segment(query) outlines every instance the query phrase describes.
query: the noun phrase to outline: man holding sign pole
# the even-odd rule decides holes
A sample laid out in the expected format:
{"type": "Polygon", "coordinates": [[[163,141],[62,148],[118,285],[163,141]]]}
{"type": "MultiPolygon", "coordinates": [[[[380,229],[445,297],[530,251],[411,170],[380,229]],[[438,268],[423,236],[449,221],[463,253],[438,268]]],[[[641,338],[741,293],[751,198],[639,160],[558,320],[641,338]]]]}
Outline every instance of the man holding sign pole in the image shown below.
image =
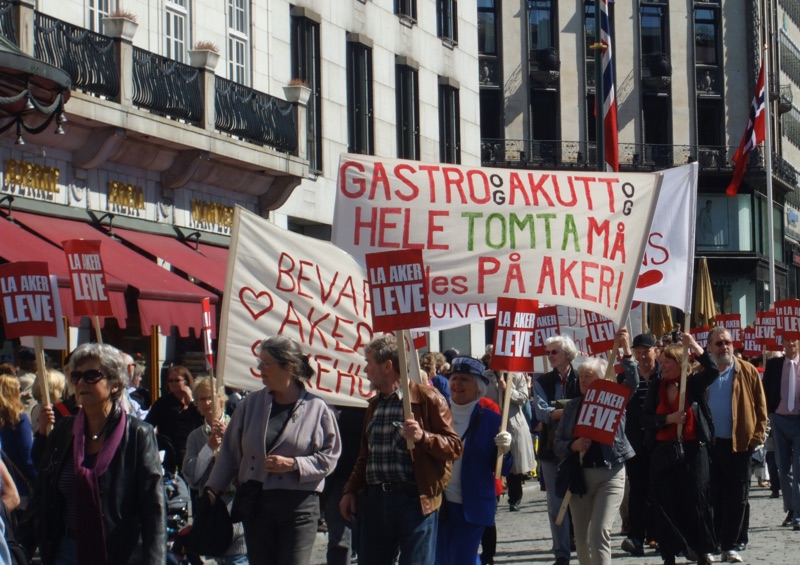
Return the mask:
{"type": "Polygon", "coordinates": [[[611,561],[611,529],[624,494],[625,476],[624,462],[634,456],[634,452],[624,432],[625,408],[632,392],[637,389],[639,380],[636,363],[632,357],[627,329],[623,327],[616,335],[623,352],[624,385],[603,380],[608,363],[603,359],[589,358],[578,369],[581,396],[568,402],[557,430],[554,448],[556,455],[563,459],[571,455],[579,454],[587,492],[582,496],[572,496],[569,504],[575,531],[576,548],[580,565],[608,565],[611,561]]]}
{"type": "Polygon", "coordinates": [[[357,512],[360,526],[359,560],[372,565],[393,565],[399,551],[399,565],[430,565],[434,563],[439,511],[444,490],[450,480],[453,461],[461,457],[464,445],[453,427],[452,416],[445,400],[435,388],[409,382],[409,393],[413,418],[404,419],[397,341],[393,335],[387,334],[374,339],[365,348],[367,378],[378,393],[369,401],[359,455],[350,478],[344,488],[340,509],[344,518],[351,521],[357,512]],[[407,439],[415,445],[412,451],[405,449],[407,439]],[[357,496],[364,493],[357,508],[357,496]]]}

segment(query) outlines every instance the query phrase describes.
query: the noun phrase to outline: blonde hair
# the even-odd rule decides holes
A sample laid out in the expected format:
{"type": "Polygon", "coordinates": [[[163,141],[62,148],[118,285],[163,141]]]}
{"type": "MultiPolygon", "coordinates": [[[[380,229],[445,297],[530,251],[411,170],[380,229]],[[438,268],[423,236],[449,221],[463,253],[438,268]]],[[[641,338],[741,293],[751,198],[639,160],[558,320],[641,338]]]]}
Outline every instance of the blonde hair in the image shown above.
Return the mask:
{"type": "MultiPolygon", "coordinates": [[[[211,392],[211,381],[210,377],[203,377],[196,380],[193,389],[193,401],[196,405],[200,392],[211,392]]],[[[227,401],[228,397],[224,390],[224,386],[219,386],[217,389],[217,397],[218,401],[223,403],[227,401]]]]}
{"type": "MultiPolygon", "coordinates": [[[[66,376],[61,372],[57,370],[49,370],[47,373],[47,384],[51,403],[55,403],[61,401],[64,396],[67,383],[66,376]]],[[[44,400],[42,396],[41,379],[38,373],[33,384],[33,396],[38,403],[42,404],[44,400]]]]}
{"type": "Polygon", "coordinates": [[[24,407],[21,401],[20,384],[18,379],[12,376],[2,375],[0,378],[0,429],[5,429],[10,426],[16,426],[20,421],[20,416],[24,411],[24,407]]]}

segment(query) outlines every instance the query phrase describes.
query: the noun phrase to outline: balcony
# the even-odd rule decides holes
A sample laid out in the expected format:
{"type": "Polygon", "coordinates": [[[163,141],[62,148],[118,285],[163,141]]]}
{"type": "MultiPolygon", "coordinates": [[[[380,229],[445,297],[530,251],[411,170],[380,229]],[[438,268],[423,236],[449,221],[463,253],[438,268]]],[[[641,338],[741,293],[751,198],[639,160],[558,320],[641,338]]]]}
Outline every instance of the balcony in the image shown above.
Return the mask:
{"type": "Polygon", "coordinates": [[[73,82],[72,96],[66,110],[69,121],[67,135],[38,134],[35,143],[71,152],[75,169],[94,169],[108,161],[159,172],[165,189],[180,188],[193,181],[261,197],[262,207],[268,209],[282,203],[301,178],[310,176],[307,155],[307,111],[304,104],[290,102],[216,76],[213,67],[186,65],[133,46],[130,38],[96,33],[31,9],[30,4],[0,0],[0,33],[40,60],[65,70],[73,82]],[[15,21],[31,22],[19,27],[30,32],[29,37],[15,29],[15,21]]]}
{"type": "MultiPolygon", "coordinates": [[[[481,147],[482,166],[527,169],[578,170],[596,170],[596,151],[594,142],[521,140],[482,139],[481,147]]],[[[645,171],[656,171],[696,161],[701,173],[731,175],[735,165],[730,161],[738,147],[702,147],[686,145],[632,144],[619,143],[620,170],[624,172],[645,171]]],[[[797,187],[798,172],[780,156],[773,155],[773,177],[782,182],[788,191],[797,187]]],[[[750,154],[749,169],[750,173],[764,172],[764,160],[760,147],[750,154]]]]}

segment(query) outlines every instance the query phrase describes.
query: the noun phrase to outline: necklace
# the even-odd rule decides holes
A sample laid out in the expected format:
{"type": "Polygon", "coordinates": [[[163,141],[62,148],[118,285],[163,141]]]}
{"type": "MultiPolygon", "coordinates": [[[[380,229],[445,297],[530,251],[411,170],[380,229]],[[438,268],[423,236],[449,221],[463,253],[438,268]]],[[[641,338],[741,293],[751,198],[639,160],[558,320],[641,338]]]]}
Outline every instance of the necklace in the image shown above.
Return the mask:
{"type": "Polygon", "coordinates": [[[100,438],[100,437],[105,435],[105,432],[109,422],[110,418],[107,418],[103,426],[97,434],[91,435],[89,436],[91,440],[96,441],[100,438]]]}

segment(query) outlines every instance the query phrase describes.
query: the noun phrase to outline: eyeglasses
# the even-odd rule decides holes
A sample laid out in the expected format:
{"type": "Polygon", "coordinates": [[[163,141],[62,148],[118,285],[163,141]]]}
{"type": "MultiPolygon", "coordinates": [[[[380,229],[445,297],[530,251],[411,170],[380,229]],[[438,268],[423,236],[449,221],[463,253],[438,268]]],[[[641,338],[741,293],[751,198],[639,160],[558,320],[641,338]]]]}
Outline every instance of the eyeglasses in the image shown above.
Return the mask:
{"type": "Polygon", "coordinates": [[[84,371],[72,371],[70,375],[71,381],[76,386],[82,379],[87,384],[92,385],[97,384],[100,380],[108,378],[99,370],[91,369],[84,371]]]}
{"type": "Polygon", "coordinates": [[[561,352],[559,351],[561,350],[549,350],[545,352],[547,353],[545,354],[550,355],[556,355],[561,352]]]}
{"type": "Polygon", "coordinates": [[[730,346],[732,345],[732,341],[728,340],[722,340],[714,342],[715,347],[730,346]]]}

